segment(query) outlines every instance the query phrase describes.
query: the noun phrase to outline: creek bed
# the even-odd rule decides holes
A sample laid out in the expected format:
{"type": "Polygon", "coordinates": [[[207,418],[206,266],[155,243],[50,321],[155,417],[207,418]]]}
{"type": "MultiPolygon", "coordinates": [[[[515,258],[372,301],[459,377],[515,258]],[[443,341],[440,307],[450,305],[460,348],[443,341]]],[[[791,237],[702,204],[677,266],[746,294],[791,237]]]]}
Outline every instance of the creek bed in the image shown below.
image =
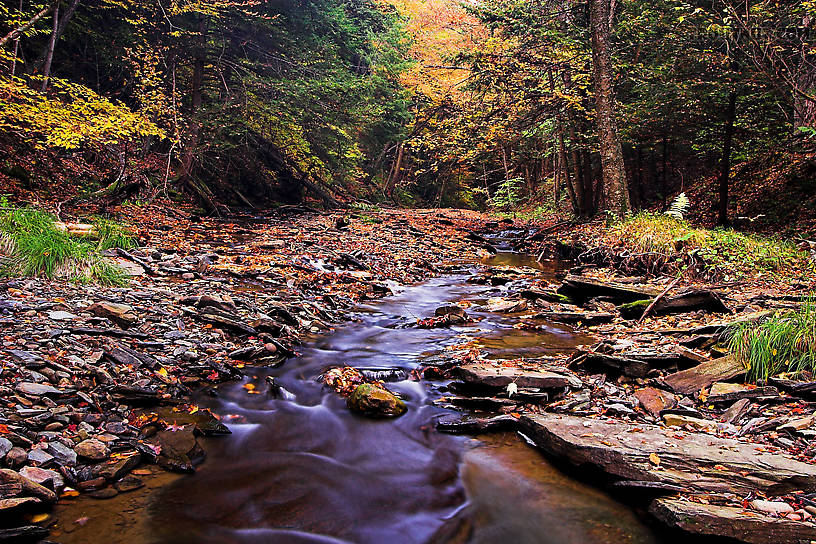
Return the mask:
{"type": "MultiPolygon", "coordinates": [[[[405,380],[388,384],[407,402],[408,414],[395,420],[367,420],[349,412],[343,399],[314,379],[329,367],[341,365],[369,368],[402,368],[409,372],[439,351],[475,336],[486,337],[500,359],[539,355],[542,344],[549,350],[568,350],[588,340],[560,324],[518,337],[507,315],[473,312],[481,321],[467,326],[431,330],[403,327],[448,302],[483,300],[500,292],[500,288],[467,283],[465,273],[432,279],[358,310],[353,321],[300,347],[300,356],[277,368],[247,368],[247,377],[241,382],[222,384],[216,397],[202,395],[195,401],[220,415],[233,434],[206,441],[207,459],[195,475],[180,477],[157,476],[163,485],[151,485],[106,503],[84,498],[59,502],[52,539],[65,544],[95,542],[103,533],[107,543],[241,543],[246,542],[337,543],[509,542],[520,543],[655,543],[660,541],[633,512],[605,494],[564,475],[514,435],[498,435],[475,439],[439,434],[433,422],[452,413],[431,403],[442,394],[445,384],[405,380]],[[291,393],[283,398],[270,395],[267,376],[291,393]]],[[[499,254],[486,265],[530,265],[535,261],[510,254],[499,254]]],[[[536,265],[545,277],[554,273],[555,266],[536,265]]]]}

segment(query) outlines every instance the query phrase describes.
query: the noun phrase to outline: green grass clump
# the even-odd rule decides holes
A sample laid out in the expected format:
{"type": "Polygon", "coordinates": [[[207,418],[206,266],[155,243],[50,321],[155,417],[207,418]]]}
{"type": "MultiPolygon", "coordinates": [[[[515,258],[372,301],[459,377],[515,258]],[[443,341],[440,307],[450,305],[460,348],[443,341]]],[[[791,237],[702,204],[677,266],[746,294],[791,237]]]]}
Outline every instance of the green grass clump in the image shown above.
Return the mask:
{"type": "Polygon", "coordinates": [[[776,272],[788,269],[800,270],[808,266],[808,255],[800,251],[791,243],[771,238],[737,232],[731,229],[705,229],[692,227],[687,222],[664,214],[641,213],[614,224],[610,230],[612,241],[620,242],[634,253],[655,255],[679,263],[678,269],[684,269],[690,264],[682,260],[681,252],[710,271],[725,270],[735,275],[741,275],[749,271],[761,271],[776,272]]]}
{"type": "Polygon", "coordinates": [[[796,376],[816,371],[816,305],[811,297],[804,302],[800,308],[794,311],[778,313],[759,323],[741,323],[732,327],[727,333],[729,349],[746,368],[748,380],[755,382],[765,382],[770,377],[782,374],[789,374],[796,376]]]}
{"type": "Polygon", "coordinates": [[[97,239],[97,249],[102,250],[115,248],[130,249],[136,247],[136,243],[132,237],[128,229],[120,224],[110,220],[102,218],[98,218],[93,221],[93,232],[92,236],[97,239]]]}
{"type": "Polygon", "coordinates": [[[0,207],[0,276],[12,276],[61,278],[82,282],[95,282],[108,285],[125,285],[126,281],[123,271],[100,254],[100,250],[116,247],[132,247],[133,243],[126,237],[124,229],[108,221],[96,223],[102,226],[101,230],[88,237],[76,238],[54,226],[56,218],[50,214],[31,208],[15,208],[2,201],[0,207]]]}

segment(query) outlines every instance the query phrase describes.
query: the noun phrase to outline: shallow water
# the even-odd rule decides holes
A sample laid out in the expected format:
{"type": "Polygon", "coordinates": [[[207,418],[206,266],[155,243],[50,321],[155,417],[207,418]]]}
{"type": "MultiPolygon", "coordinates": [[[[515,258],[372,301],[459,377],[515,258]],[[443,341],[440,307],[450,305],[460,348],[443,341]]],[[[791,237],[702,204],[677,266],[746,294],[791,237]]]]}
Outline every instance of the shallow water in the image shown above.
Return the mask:
{"type": "MultiPolygon", "coordinates": [[[[468,326],[431,330],[400,327],[432,313],[441,304],[501,295],[500,288],[467,284],[465,274],[433,279],[359,310],[357,321],[341,327],[301,348],[301,356],[275,369],[250,369],[244,382],[220,385],[218,398],[202,397],[196,401],[221,415],[234,434],[206,441],[207,460],[194,476],[182,477],[148,495],[137,529],[106,535],[105,542],[200,543],[286,542],[297,543],[350,542],[357,543],[494,542],[506,538],[515,543],[657,542],[631,511],[604,495],[561,474],[513,434],[475,439],[439,434],[434,429],[434,420],[453,414],[432,404],[443,384],[407,380],[388,384],[408,403],[408,414],[395,420],[369,420],[349,413],[343,400],[316,381],[316,377],[331,366],[414,369],[443,348],[487,335],[487,349],[495,357],[536,356],[542,348],[551,353],[588,341],[567,327],[553,324],[544,330],[525,334],[510,327],[511,317],[472,311],[481,321],[468,326]],[[265,377],[271,376],[293,395],[288,399],[271,398],[265,377]],[[244,385],[250,382],[259,394],[249,394],[244,385]],[[489,345],[503,340],[508,346],[489,345]]],[[[90,518],[81,530],[61,534],[61,543],[86,542],[96,523],[111,525],[110,514],[95,514],[86,500],[60,507],[61,526],[71,525],[80,505],[90,518]]],[[[546,275],[553,272],[546,264],[538,266],[546,275]]]]}

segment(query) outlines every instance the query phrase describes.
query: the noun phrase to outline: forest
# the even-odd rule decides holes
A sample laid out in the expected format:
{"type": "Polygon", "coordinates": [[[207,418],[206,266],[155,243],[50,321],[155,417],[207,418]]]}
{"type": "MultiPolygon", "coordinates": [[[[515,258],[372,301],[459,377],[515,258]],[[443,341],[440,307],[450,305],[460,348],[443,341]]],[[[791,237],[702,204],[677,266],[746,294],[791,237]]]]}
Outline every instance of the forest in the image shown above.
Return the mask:
{"type": "Polygon", "coordinates": [[[796,215],[796,204],[809,206],[816,107],[812,2],[624,2],[597,6],[591,2],[504,1],[490,2],[355,1],[343,3],[245,0],[148,2],[73,0],[67,3],[3,2],[2,143],[5,149],[4,185],[26,191],[42,186],[74,196],[188,196],[209,213],[221,206],[256,207],[314,199],[329,207],[359,199],[392,205],[458,206],[479,209],[557,209],[583,217],[665,205],[679,192],[689,193],[702,219],[726,225],[738,217],[764,216],[768,225],[808,221],[796,215]]]}
{"type": "Polygon", "coordinates": [[[0,543],[231,544],[250,542],[373,544],[601,543],[668,544],[684,542],[774,544],[816,541],[816,0],[3,0],[0,4],[0,543]]]}

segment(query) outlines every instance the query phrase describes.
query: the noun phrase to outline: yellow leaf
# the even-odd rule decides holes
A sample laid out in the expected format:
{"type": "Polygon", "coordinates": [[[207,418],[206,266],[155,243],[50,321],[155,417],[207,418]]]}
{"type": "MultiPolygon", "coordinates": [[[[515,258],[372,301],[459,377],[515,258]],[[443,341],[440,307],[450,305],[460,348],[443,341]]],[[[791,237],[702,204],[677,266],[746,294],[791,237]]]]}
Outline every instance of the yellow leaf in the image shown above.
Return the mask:
{"type": "Polygon", "coordinates": [[[659,456],[655,453],[652,453],[649,455],[649,459],[651,463],[658,467],[660,466],[661,460],[659,456]]]}

